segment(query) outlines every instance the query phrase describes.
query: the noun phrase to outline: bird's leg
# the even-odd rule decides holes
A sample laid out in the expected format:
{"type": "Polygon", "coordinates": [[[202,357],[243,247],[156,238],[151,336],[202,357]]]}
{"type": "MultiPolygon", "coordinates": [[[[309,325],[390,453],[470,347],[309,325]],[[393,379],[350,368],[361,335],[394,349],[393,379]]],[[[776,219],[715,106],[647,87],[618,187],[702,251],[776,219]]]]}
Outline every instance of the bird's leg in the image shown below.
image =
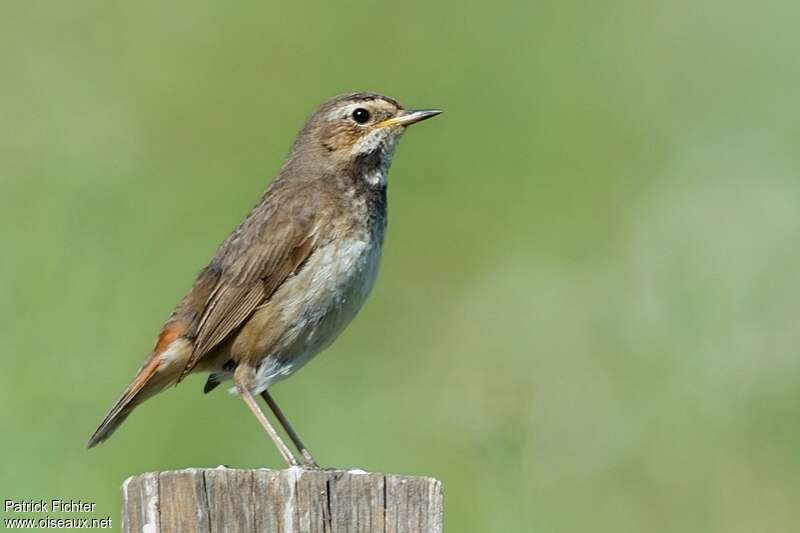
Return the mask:
{"type": "Polygon", "coordinates": [[[310,468],[318,469],[319,466],[301,440],[288,421],[275,401],[265,389],[261,394],[261,395],[292,441],[297,449],[301,454],[303,458],[303,465],[310,468]]]}
{"type": "Polygon", "coordinates": [[[273,441],[281,455],[289,467],[298,466],[298,462],[294,457],[289,449],[259,407],[243,380],[242,375],[238,370],[245,367],[241,365],[234,374],[234,382],[241,397],[255,416],[261,425],[273,441]]]}

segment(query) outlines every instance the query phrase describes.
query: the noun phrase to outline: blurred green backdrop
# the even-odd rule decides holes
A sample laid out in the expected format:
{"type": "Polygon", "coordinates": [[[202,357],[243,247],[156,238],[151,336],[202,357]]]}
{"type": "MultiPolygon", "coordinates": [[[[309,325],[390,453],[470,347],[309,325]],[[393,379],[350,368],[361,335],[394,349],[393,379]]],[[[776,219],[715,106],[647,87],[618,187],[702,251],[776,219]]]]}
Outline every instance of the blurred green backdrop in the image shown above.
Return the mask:
{"type": "Polygon", "coordinates": [[[300,125],[317,103],[337,93],[371,89],[397,97],[408,106],[441,106],[447,114],[410,131],[401,144],[390,178],[390,222],[383,267],[376,290],[360,316],[334,346],[274,392],[318,459],[326,465],[439,476],[446,490],[446,529],[452,532],[795,531],[800,520],[800,356],[800,247],[800,214],[797,2],[643,1],[425,2],[113,2],[79,0],[70,2],[5,1],[0,8],[0,289],[0,351],[3,363],[0,498],[81,498],[97,502],[98,515],[118,516],[118,486],[131,473],[191,466],[280,466],[280,459],[244,405],[221,391],[204,398],[196,376],[142,406],[108,443],[88,453],[83,444],[150,350],[159,327],[216,247],[253,204],[281,163],[300,125]]]}

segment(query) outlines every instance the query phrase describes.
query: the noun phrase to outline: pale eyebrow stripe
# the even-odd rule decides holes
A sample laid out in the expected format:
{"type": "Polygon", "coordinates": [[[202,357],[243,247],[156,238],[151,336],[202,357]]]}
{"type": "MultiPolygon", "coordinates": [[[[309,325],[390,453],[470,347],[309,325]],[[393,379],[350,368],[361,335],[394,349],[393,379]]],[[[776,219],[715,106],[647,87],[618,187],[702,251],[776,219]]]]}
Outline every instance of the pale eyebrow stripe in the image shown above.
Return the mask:
{"type": "MultiPolygon", "coordinates": [[[[351,115],[354,110],[359,107],[365,107],[364,101],[360,102],[353,102],[343,107],[333,109],[327,116],[328,119],[345,118],[351,115]]],[[[387,102],[380,100],[372,100],[371,103],[381,108],[381,110],[389,111],[393,111],[401,108],[397,107],[397,108],[387,102]]]]}
{"type": "Polygon", "coordinates": [[[362,104],[356,102],[348,105],[344,107],[334,109],[328,114],[328,118],[332,119],[337,118],[345,118],[349,116],[355,109],[362,106],[362,104]]]}

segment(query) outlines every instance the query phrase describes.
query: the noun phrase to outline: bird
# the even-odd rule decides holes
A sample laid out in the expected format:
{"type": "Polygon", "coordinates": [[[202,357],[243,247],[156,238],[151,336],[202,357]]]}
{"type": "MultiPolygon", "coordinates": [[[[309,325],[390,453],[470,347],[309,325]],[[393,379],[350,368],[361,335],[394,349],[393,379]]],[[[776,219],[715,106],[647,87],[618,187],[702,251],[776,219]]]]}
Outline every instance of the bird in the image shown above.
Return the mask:
{"type": "Polygon", "coordinates": [[[441,114],[439,109],[407,110],[394,98],[368,91],[340,95],[323,102],[302,126],[283,165],[256,205],[220,246],[161,328],[154,347],[129,385],[88,440],[89,449],[106,440],[138,405],[171,385],[176,385],[192,373],[209,372],[204,389],[205,394],[228,380],[275,445],[287,465],[320,468],[269,392],[271,386],[293,374],[337,338],[359,311],[374,286],[379,267],[387,222],[387,176],[398,141],[409,126],[441,114]],[[294,455],[255,400],[260,394],[298,451],[300,460],[294,455]]]}

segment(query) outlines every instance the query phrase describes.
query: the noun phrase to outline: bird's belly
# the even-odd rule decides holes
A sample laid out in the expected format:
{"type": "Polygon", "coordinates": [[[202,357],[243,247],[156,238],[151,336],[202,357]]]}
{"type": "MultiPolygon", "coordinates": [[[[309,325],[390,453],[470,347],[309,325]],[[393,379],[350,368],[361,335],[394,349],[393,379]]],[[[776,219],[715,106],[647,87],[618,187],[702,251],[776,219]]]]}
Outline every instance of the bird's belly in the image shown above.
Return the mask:
{"type": "Polygon", "coordinates": [[[374,285],[381,257],[381,246],[379,238],[354,238],[333,244],[329,244],[315,252],[300,273],[284,284],[273,300],[282,301],[280,313],[288,327],[281,343],[259,364],[253,389],[259,391],[288,376],[333,342],[359,311],[374,285]]]}

